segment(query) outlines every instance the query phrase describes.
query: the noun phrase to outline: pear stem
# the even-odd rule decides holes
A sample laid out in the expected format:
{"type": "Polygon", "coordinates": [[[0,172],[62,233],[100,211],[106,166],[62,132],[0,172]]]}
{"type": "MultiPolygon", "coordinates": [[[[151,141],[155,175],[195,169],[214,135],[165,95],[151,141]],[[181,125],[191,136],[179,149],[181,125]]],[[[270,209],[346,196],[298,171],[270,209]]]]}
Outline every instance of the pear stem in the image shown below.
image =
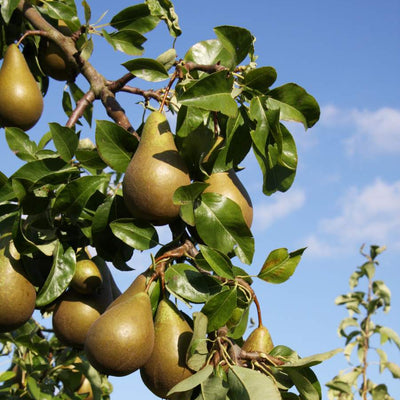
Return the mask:
{"type": "Polygon", "coordinates": [[[172,76],[166,88],[165,87],[165,92],[160,106],[159,109],[160,112],[162,112],[165,104],[166,103],[169,92],[174,82],[177,78],[178,77],[178,73],[179,72],[175,71],[172,76]]]}
{"type": "Polygon", "coordinates": [[[17,44],[18,46],[23,42],[26,37],[31,36],[42,36],[48,38],[49,38],[49,35],[47,31],[41,30],[32,30],[25,32],[18,41],[17,44]]]}

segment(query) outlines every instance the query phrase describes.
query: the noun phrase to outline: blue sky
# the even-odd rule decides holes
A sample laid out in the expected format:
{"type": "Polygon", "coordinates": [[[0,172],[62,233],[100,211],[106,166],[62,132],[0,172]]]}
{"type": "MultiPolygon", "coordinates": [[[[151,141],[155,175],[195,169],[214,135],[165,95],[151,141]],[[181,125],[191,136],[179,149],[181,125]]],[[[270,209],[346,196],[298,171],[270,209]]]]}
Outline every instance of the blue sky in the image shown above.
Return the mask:
{"type": "MultiPolygon", "coordinates": [[[[195,42],[215,37],[212,28],[219,25],[237,25],[249,29],[256,38],[255,49],[258,66],[272,65],[278,72],[277,86],[292,81],[302,86],[317,99],[321,107],[321,119],[313,128],[305,132],[301,126],[287,125],[295,137],[299,156],[299,165],[295,183],[287,193],[265,197],[261,191],[261,174],[255,160],[250,157],[243,162],[245,169],[239,176],[252,197],[255,215],[253,229],[256,246],[254,264],[246,270],[256,274],[270,251],[283,246],[292,251],[302,247],[308,247],[292,279],[281,285],[273,285],[257,281],[254,287],[262,305],[264,323],[270,330],[275,344],[284,344],[306,356],[340,347],[345,343],[336,334],[337,325],[347,314],[345,309],[334,305],[335,296],[348,292],[348,278],[355,268],[364,262],[358,251],[364,242],[368,251],[370,244],[387,245],[387,250],[381,256],[376,278],[384,281],[392,290],[392,311],[377,321],[400,332],[400,271],[398,263],[400,256],[400,177],[398,163],[400,151],[400,4],[397,0],[367,1],[269,1],[205,0],[198,2],[177,0],[175,4],[184,34],[175,43],[180,58],[195,42]]],[[[39,139],[47,130],[47,122],[66,122],[59,99],[64,84],[51,82],[50,92],[45,101],[45,113],[39,124],[29,132],[32,139],[39,139]]],[[[116,79],[127,71],[119,65],[130,58],[96,42],[92,62],[108,79],[116,79]]],[[[111,399],[124,399],[133,394],[144,400],[156,399],[141,383],[139,373],[122,378],[111,378],[115,389],[111,399]]],[[[145,44],[145,57],[154,57],[170,47],[173,42],[161,24],[145,44]]],[[[137,270],[130,273],[115,272],[120,288],[125,289],[137,274],[148,266],[151,258],[147,252],[133,256],[132,265],[137,270]]],[[[341,354],[314,368],[322,385],[348,364],[341,354]]],[[[93,22],[108,9],[104,22],[130,2],[97,1],[92,6],[93,22]]],[[[3,149],[0,170],[9,175],[20,165],[5,143],[4,135],[0,135],[0,143],[3,149]]],[[[120,96],[129,117],[134,121],[140,120],[135,98],[120,96]]],[[[377,383],[386,382],[393,398],[400,398],[400,385],[385,374],[374,378],[377,383]]],[[[393,348],[388,358],[400,364],[399,351],[393,348]]],[[[95,119],[106,119],[105,115],[98,104],[95,119]]],[[[85,126],[83,135],[92,137],[93,133],[85,126]]],[[[169,239],[161,228],[160,236],[169,239]]]]}

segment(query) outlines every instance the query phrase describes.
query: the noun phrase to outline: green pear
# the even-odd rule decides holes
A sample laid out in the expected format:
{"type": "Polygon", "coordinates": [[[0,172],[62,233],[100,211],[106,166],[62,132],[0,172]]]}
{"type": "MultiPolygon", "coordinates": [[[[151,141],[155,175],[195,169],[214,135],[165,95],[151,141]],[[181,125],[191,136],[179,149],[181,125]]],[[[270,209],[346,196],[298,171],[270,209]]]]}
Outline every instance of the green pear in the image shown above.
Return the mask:
{"type": "Polygon", "coordinates": [[[122,376],[127,375],[135,371],[144,365],[152,354],[154,342],[154,330],[151,305],[149,295],[144,292],[140,292],[109,309],[99,318],[92,325],[87,334],[84,348],[88,359],[92,366],[102,373],[107,375],[122,376]]]}
{"type": "Polygon", "coordinates": [[[252,332],[243,344],[242,349],[248,352],[256,352],[268,354],[274,347],[271,336],[268,329],[265,326],[261,325],[252,332]]]}
{"type": "Polygon", "coordinates": [[[252,224],[253,216],[253,211],[251,199],[242,183],[233,169],[228,170],[230,171],[213,173],[204,181],[210,185],[204,190],[204,193],[211,192],[217,193],[226,197],[232,200],[239,205],[242,211],[242,214],[247,225],[250,228],[252,224]]]}
{"type": "Polygon", "coordinates": [[[76,262],[76,267],[74,275],[69,285],[75,290],[80,293],[86,294],[95,293],[97,289],[101,287],[103,281],[102,276],[95,262],[89,259],[83,259],[76,262]]]}
{"type": "Polygon", "coordinates": [[[150,358],[140,370],[142,379],[146,386],[157,396],[165,398],[168,392],[178,383],[192,375],[192,373],[186,365],[186,355],[193,333],[192,329],[184,317],[170,300],[166,299],[162,299],[159,304],[156,313],[154,325],[155,332],[154,347],[150,358]]]}
{"type": "Polygon", "coordinates": [[[140,142],[127,168],[123,182],[123,195],[126,206],[133,216],[150,222],[156,225],[162,225],[172,222],[179,214],[179,206],[174,204],[172,199],[175,190],[181,186],[190,184],[190,180],[187,167],[178,152],[167,120],[164,114],[156,111],[151,113],[144,126],[140,142]]]}
{"type": "Polygon", "coordinates": [[[19,255],[11,241],[9,245],[0,249],[0,332],[4,332],[11,331],[21,326],[30,319],[34,311],[36,298],[36,292],[35,288],[25,276],[19,259],[19,255]]]}
{"type": "MultiPolygon", "coordinates": [[[[40,65],[44,73],[56,80],[61,81],[66,81],[72,78],[71,72],[69,69],[65,54],[55,42],[42,37],[39,43],[39,48],[38,57],[40,65]]],[[[57,29],[65,36],[71,36],[72,32],[66,25],[64,21],[59,20],[57,29]]]]}
{"type": "Polygon", "coordinates": [[[43,110],[43,100],[41,92],[26,62],[24,57],[16,44],[11,44],[6,51],[0,71],[0,126],[11,127],[17,127],[24,130],[32,128],[38,122],[43,110]]]}

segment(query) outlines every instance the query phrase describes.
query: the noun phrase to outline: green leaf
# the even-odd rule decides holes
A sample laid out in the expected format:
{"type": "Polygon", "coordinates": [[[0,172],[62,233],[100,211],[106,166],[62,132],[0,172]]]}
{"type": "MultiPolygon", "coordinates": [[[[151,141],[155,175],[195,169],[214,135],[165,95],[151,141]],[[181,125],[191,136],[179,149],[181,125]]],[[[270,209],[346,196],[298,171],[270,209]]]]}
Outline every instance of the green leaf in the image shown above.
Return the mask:
{"type": "Polygon", "coordinates": [[[151,15],[155,16],[166,23],[168,27],[170,35],[176,38],[176,37],[180,36],[182,32],[179,26],[178,20],[178,16],[175,11],[173,3],[169,0],[146,0],[145,2],[149,8],[151,15]]]}
{"type": "Polygon", "coordinates": [[[177,57],[177,53],[175,49],[173,48],[172,48],[167,50],[158,56],[157,55],[156,61],[164,66],[165,70],[168,71],[175,63],[177,57]]]}
{"type": "Polygon", "coordinates": [[[167,71],[163,65],[159,62],[153,59],[147,58],[138,58],[126,62],[122,64],[127,70],[137,77],[147,81],[156,82],[162,81],[168,79],[169,75],[167,71]]]}
{"type": "Polygon", "coordinates": [[[220,251],[225,254],[227,254],[233,251],[239,258],[242,262],[250,265],[254,254],[254,239],[242,216],[240,207],[233,201],[217,193],[204,193],[201,198],[201,202],[197,207],[194,212],[197,231],[201,238],[207,245],[220,251]]]}
{"type": "Polygon", "coordinates": [[[392,374],[393,378],[398,379],[400,379],[400,366],[392,362],[388,362],[386,363],[386,367],[392,374]]]}
{"type": "Polygon", "coordinates": [[[227,322],[231,315],[237,304],[237,292],[235,287],[231,289],[224,290],[210,298],[205,304],[202,309],[201,312],[207,316],[208,320],[208,332],[211,332],[223,326],[227,322]]]}
{"type": "Polygon", "coordinates": [[[391,294],[390,290],[385,284],[383,281],[374,281],[372,284],[373,293],[379,298],[383,300],[384,304],[384,312],[388,312],[390,309],[391,298],[391,294]]]}
{"type": "Polygon", "coordinates": [[[251,33],[247,29],[239,27],[233,26],[220,26],[213,29],[222,44],[230,54],[234,60],[235,65],[239,65],[246,57],[249,53],[253,54],[254,52],[253,43],[255,39],[251,33]]]}
{"type": "Polygon", "coordinates": [[[142,34],[146,33],[152,30],[157,26],[160,21],[160,19],[151,15],[148,6],[145,4],[138,4],[131,6],[124,9],[119,12],[111,19],[110,24],[113,27],[118,30],[122,30],[127,29],[134,30],[142,34]]]}
{"type": "Polygon", "coordinates": [[[167,289],[174,294],[174,296],[178,297],[193,303],[204,303],[215,293],[220,290],[220,287],[213,278],[205,276],[199,272],[196,268],[191,265],[180,263],[170,265],[165,273],[165,281],[167,289]]]}
{"type": "Polygon", "coordinates": [[[54,19],[59,20],[63,20],[71,30],[74,32],[80,29],[81,24],[77,16],[77,11],[74,3],[69,2],[67,5],[66,2],[60,2],[52,1],[50,2],[46,1],[44,9],[48,16],[54,19]]]}
{"type": "Polygon", "coordinates": [[[105,163],[118,172],[124,173],[137,147],[138,143],[137,139],[130,133],[116,124],[112,122],[104,120],[100,120],[96,122],[96,131],[95,136],[99,154],[105,163]]]}
{"type": "Polygon", "coordinates": [[[198,64],[202,64],[211,65],[219,63],[221,65],[229,69],[233,69],[236,65],[233,56],[227,50],[223,45],[220,40],[216,39],[210,39],[212,40],[201,41],[191,47],[186,54],[184,58],[185,61],[191,61],[198,64]]]}
{"type": "Polygon", "coordinates": [[[310,368],[304,368],[302,369],[291,369],[287,371],[290,378],[291,378],[300,394],[304,399],[311,400],[318,400],[322,399],[321,388],[317,378],[310,368]]]}
{"type": "Polygon", "coordinates": [[[120,31],[109,34],[104,30],[102,30],[102,33],[107,42],[111,44],[114,49],[125,53],[129,55],[135,55],[137,56],[143,53],[144,49],[142,45],[147,39],[145,37],[135,30],[129,29],[125,29],[120,31]]]}
{"type": "Polygon", "coordinates": [[[0,203],[6,201],[10,200],[16,197],[11,183],[5,175],[0,171],[0,203]]]}
{"type": "Polygon", "coordinates": [[[195,312],[193,315],[194,322],[193,333],[190,344],[189,344],[186,357],[186,363],[188,367],[194,371],[199,371],[206,363],[208,356],[207,337],[207,333],[208,319],[203,313],[199,312],[195,312]]]}
{"type": "Polygon", "coordinates": [[[237,116],[238,109],[237,105],[232,96],[233,76],[227,77],[227,71],[220,71],[209,75],[197,81],[186,90],[182,95],[178,96],[178,101],[184,105],[198,107],[210,111],[220,112],[226,115],[233,117],[237,116]]]}
{"type": "Polygon", "coordinates": [[[209,185],[202,182],[194,182],[189,185],[181,186],[174,192],[173,199],[174,204],[180,205],[180,215],[183,220],[188,224],[192,226],[196,225],[195,224],[194,215],[194,203],[196,200],[205,189],[209,185]]]}
{"type": "Polygon", "coordinates": [[[288,280],[293,274],[296,268],[300,261],[302,255],[305,250],[305,248],[300,249],[290,253],[289,254],[287,248],[281,248],[272,251],[268,256],[261,269],[258,275],[259,278],[268,282],[277,284],[282,283],[288,280]]]}
{"type": "Polygon", "coordinates": [[[167,394],[168,398],[171,394],[179,392],[183,392],[191,390],[207,379],[211,375],[213,371],[213,367],[209,364],[205,366],[205,367],[189,377],[175,385],[167,394]]]}
{"type": "Polygon", "coordinates": [[[49,123],[50,130],[56,149],[60,156],[64,161],[69,162],[73,157],[77,148],[79,141],[79,137],[72,128],[62,126],[57,123],[49,123]]]}
{"type": "Polygon", "coordinates": [[[319,120],[320,114],[320,109],[318,104],[314,97],[309,94],[301,87],[293,83],[289,83],[271,90],[268,94],[268,96],[276,101],[272,103],[270,98],[267,102],[268,105],[274,108],[278,107],[281,111],[280,118],[284,120],[302,122],[306,129],[311,127],[319,120]]]}
{"type": "Polygon", "coordinates": [[[213,271],[218,275],[222,277],[230,279],[234,279],[234,275],[232,269],[232,264],[229,258],[217,250],[211,248],[203,245],[199,245],[201,253],[204,258],[210,266],[213,271]]]}
{"type": "Polygon", "coordinates": [[[75,272],[76,262],[74,250],[70,247],[64,252],[61,244],[58,242],[53,255],[53,264],[50,272],[43,286],[38,293],[36,300],[36,306],[41,307],[50,303],[60,296],[68,286],[75,272]]]}
{"type": "Polygon", "coordinates": [[[257,400],[261,399],[276,400],[281,400],[280,392],[270,377],[255,370],[250,369],[237,366],[233,366],[229,369],[228,376],[229,391],[228,395],[230,400],[257,400]]]}
{"type": "Polygon", "coordinates": [[[109,175],[100,175],[98,176],[84,176],[67,183],[57,194],[53,207],[53,211],[55,214],[59,213],[63,213],[72,218],[78,218],[92,195],[98,190],[103,190],[108,184],[110,177],[109,175]]]}
{"type": "Polygon", "coordinates": [[[45,184],[59,184],[63,183],[74,175],[76,175],[79,171],[77,168],[69,164],[58,158],[48,158],[40,160],[32,161],[25,164],[14,173],[11,177],[11,179],[18,179],[26,182],[25,186],[27,190],[31,190],[36,186],[41,186],[45,184]]]}
{"type": "Polygon", "coordinates": [[[201,400],[227,400],[227,395],[229,388],[227,382],[220,377],[216,375],[210,375],[206,380],[201,383],[201,389],[200,387],[201,395],[201,400]]]}
{"type": "Polygon", "coordinates": [[[5,23],[8,24],[14,11],[17,7],[19,2],[19,0],[2,0],[0,10],[5,23]]]}
{"type": "Polygon", "coordinates": [[[5,130],[5,134],[8,145],[10,149],[14,152],[16,156],[25,161],[33,161],[37,159],[36,154],[38,148],[35,142],[30,140],[28,135],[22,130],[18,128],[12,127],[6,127],[5,130]]]}
{"type": "Polygon", "coordinates": [[[300,358],[297,360],[286,363],[283,366],[284,369],[289,368],[310,367],[319,364],[324,361],[343,351],[343,349],[340,348],[326,352],[303,358],[300,358]]]}
{"type": "Polygon", "coordinates": [[[110,227],[114,235],[132,248],[139,250],[147,250],[159,244],[158,234],[154,226],[149,223],[143,221],[139,221],[132,218],[116,219],[110,223],[110,227]]]}
{"type": "Polygon", "coordinates": [[[267,93],[270,87],[275,81],[277,77],[276,70],[272,67],[265,66],[258,68],[249,70],[244,76],[243,84],[249,88],[253,89],[263,94],[267,93]]]}
{"type": "Polygon", "coordinates": [[[382,344],[386,343],[387,340],[392,341],[395,343],[399,350],[400,350],[400,336],[392,329],[387,327],[377,326],[377,330],[379,333],[381,338],[380,342],[382,344]]]}

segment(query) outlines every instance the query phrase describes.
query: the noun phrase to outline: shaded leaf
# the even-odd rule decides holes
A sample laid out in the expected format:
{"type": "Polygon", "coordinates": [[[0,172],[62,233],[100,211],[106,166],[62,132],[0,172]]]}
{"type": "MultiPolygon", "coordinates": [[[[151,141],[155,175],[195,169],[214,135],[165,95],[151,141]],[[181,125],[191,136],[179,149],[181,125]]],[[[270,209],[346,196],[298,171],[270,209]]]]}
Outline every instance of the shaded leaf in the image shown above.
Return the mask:
{"type": "Polygon", "coordinates": [[[61,244],[58,242],[53,255],[53,264],[50,272],[43,286],[38,293],[36,300],[36,304],[39,308],[52,302],[62,294],[68,286],[75,272],[76,262],[74,249],[69,248],[64,252],[61,244]]]}
{"type": "Polygon", "coordinates": [[[152,15],[164,21],[167,25],[171,36],[176,37],[180,36],[182,32],[179,25],[178,20],[178,16],[175,11],[173,3],[169,0],[146,0],[145,2],[149,8],[151,15],[152,15]]]}
{"type": "Polygon", "coordinates": [[[310,368],[305,368],[303,369],[292,369],[287,371],[290,378],[291,378],[300,394],[304,398],[308,400],[318,400],[322,399],[321,388],[317,378],[310,368]]]}
{"type": "Polygon", "coordinates": [[[119,12],[111,19],[110,24],[113,27],[118,30],[122,30],[127,29],[134,30],[142,34],[143,34],[152,30],[157,26],[160,21],[159,18],[155,17],[151,15],[148,6],[145,4],[137,4],[132,6],[131,6],[124,9],[119,12]]]}
{"type": "Polygon", "coordinates": [[[261,67],[249,70],[244,76],[243,84],[252,89],[256,90],[261,93],[264,94],[268,92],[269,88],[275,81],[277,77],[276,70],[272,67],[264,66],[266,67],[261,67]]]}
{"type": "Polygon", "coordinates": [[[84,176],[74,180],[66,184],[57,195],[53,207],[53,213],[63,213],[72,218],[78,218],[86,204],[90,198],[98,190],[104,189],[108,184],[110,177],[109,175],[100,175],[98,176],[84,176]]]}
{"type": "Polygon", "coordinates": [[[220,252],[207,246],[200,245],[200,250],[202,255],[207,262],[210,266],[213,271],[218,275],[222,277],[230,279],[234,279],[234,275],[232,269],[232,264],[229,258],[220,252]]]}
{"type": "Polygon", "coordinates": [[[193,315],[194,325],[192,338],[187,350],[186,361],[188,367],[194,371],[200,370],[205,364],[208,356],[207,337],[207,333],[208,319],[203,313],[199,312],[195,312],[193,315]]]}
{"type": "Polygon", "coordinates": [[[138,58],[126,62],[122,64],[127,70],[137,77],[147,81],[157,82],[162,81],[169,78],[169,74],[163,65],[159,62],[153,59],[145,58],[138,58]]]}
{"type": "Polygon", "coordinates": [[[19,2],[19,0],[3,0],[0,7],[1,15],[3,18],[6,24],[8,24],[14,11],[17,7],[19,2]]]}
{"type": "Polygon", "coordinates": [[[280,392],[270,377],[255,370],[250,369],[237,366],[233,366],[229,369],[228,376],[229,391],[228,395],[230,400],[256,400],[260,399],[277,400],[281,400],[280,392]]]}
{"type": "Polygon", "coordinates": [[[101,31],[105,39],[112,45],[114,49],[125,53],[129,55],[140,55],[143,53],[144,49],[142,45],[147,39],[137,31],[132,29],[125,29],[120,31],[109,34],[104,30],[101,31]]]}
{"type": "Polygon", "coordinates": [[[131,134],[123,128],[112,122],[104,120],[99,120],[96,124],[96,141],[98,148],[98,153],[105,163],[118,172],[124,173],[137,147],[138,143],[137,139],[131,134]]]}
{"type": "Polygon", "coordinates": [[[224,290],[211,297],[205,304],[201,310],[201,312],[207,316],[208,320],[208,332],[211,332],[225,325],[231,315],[237,304],[237,293],[236,288],[231,288],[233,289],[224,290]]]}
{"type": "Polygon", "coordinates": [[[205,366],[205,367],[189,377],[175,385],[167,394],[167,397],[174,393],[180,392],[184,392],[192,389],[199,385],[199,384],[205,380],[211,375],[213,371],[213,367],[209,364],[205,366]]]}

